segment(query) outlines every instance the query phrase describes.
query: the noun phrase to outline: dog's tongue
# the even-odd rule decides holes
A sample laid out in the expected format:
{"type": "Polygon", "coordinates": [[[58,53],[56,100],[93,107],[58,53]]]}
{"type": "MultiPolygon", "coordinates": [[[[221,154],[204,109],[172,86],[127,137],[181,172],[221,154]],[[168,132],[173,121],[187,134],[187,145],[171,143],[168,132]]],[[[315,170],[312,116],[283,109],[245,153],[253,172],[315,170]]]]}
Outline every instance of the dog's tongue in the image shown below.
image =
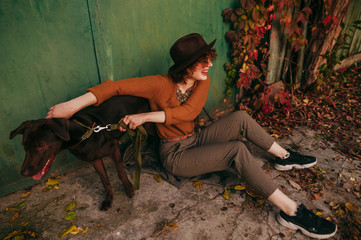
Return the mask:
{"type": "Polygon", "coordinates": [[[54,155],[50,157],[45,165],[41,171],[33,176],[32,178],[35,180],[39,180],[48,172],[52,162],[53,162],[54,158],[54,155]]]}

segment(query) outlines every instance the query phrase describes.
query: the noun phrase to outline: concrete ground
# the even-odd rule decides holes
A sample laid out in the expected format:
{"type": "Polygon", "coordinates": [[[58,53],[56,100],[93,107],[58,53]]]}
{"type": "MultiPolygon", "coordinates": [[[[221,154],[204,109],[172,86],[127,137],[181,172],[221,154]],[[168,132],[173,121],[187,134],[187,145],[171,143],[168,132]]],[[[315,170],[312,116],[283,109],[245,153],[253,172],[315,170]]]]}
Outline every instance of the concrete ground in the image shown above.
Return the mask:
{"type": "MultiPolygon", "coordinates": [[[[310,239],[297,232],[286,229],[276,221],[277,208],[262,199],[252,197],[243,190],[230,192],[228,201],[224,196],[224,186],[205,184],[200,188],[195,188],[191,182],[187,182],[180,190],[165,181],[157,182],[152,174],[143,173],[141,177],[141,189],[136,192],[134,198],[130,199],[126,196],[122,186],[110,161],[106,161],[109,176],[114,189],[114,200],[112,208],[105,212],[98,210],[104,194],[103,187],[99,178],[91,165],[80,168],[60,177],[58,188],[49,189],[44,182],[34,186],[29,190],[21,190],[4,197],[0,198],[0,239],[26,239],[33,234],[39,234],[40,239],[58,239],[59,234],[64,230],[72,226],[75,234],[67,234],[61,239],[125,239],[129,240],[136,239],[214,240],[259,239],[310,239]],[[65,211],[66,206],[74,200],[77,204],[74,209],[65,211]],[[78,219],[70,220],[63,219],[67,214],[70,218],[76,215],[78,219]],[[72,216],[69,212],[74,212],[72,216]]],[[[331,149],[332,145],[326,143],[310,129],[304,128],[294,131],[290,138],[278,140],[284,147],[299,146],[299,151],[308,154],[314,154],[319,160],[315,172],[324,170],[327,179],[321,192],[316,200],[311,201],[305,188],[300,189],[295,179],[289,178],[287,174],[277,171],[266,161],[261,153],[257,154],[260,164],[274,181],[292,198],[326,217],[330,217],[339,224],[339,230],[334,239],[346,239],[344,223],[340,216],[350,214],[347,210],[343,213],[334,211],[339,209],[336,204],[352,203],[354,208],[361,208],[360,199],[353,193],[353,188],[361,179],[361,166],[360,161],[346,158],[331,149]]],[[[298,170],[293,172],[297,175],[298,170]]]]}

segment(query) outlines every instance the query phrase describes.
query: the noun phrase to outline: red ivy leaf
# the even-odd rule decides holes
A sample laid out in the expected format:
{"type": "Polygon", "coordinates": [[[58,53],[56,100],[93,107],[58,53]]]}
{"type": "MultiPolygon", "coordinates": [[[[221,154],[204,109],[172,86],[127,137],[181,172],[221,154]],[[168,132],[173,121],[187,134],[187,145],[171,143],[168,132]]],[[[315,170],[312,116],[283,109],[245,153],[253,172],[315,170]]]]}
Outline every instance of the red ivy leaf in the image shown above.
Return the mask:
{"type": "Polygon", "coordinates": [[[304,14],[301,12],[300,11],[297,15],[296,20],[295,19],[296,23],[301,22],[301,23],[305,23],[306,20],[304,14]]]}
{"type": "Polygon", "coordinates": [[[233,13],[233,9],[232,8],[228,8],[226,9],[222,12],[222,16],[223,16],[225,21],[228,21],[229,20],[232,13],[233,13]]]}
{"type": "Polygon", "coordinates": [[[256,61],[258,58],[258,50],[254,49],[256,50],[253,50],[253,54],[256,61]]]}
{"type": "Polygon", "coordinates": [[[306,7],[302,9],[302,13],[303,12],[310,15],[311,13],[312,15],[312,11],[311,8],[307,7],[306,7]]]}
{"type": "Polygon", "coordinates": [[[232,42],[235,38],[236,34],[235,31],[228,31],[226,34],[226,39],[229,39],[227,40],[232,42]]]}
{"type": "Polygon", "coordinates": [[[231,16],[231,22],[235,22],[237,19],[237,18],[236,14],[232,13],[231,16]]]}
{"type": "Polygon", "coordinates": [[[287,27],[291,26],[292,20],[292,18],[290,14],[286,17],[285,22],[285,27],[287,27]]]}
{"type": "Polygon", "coordinates": [[[330,15],[326,17],[322,22],[324,25],[328,24],[331,20],[331,15],[330,15]]]}
{"type": "Polygon", "coordinates": [[[274,5],[273,4],[271,5],[267,8],[267,12],[272,12],[274,9],[274,5]]]}
{"type": "Polygon", "coordinates": [[[240,0],[242,8],[245,9],[246,7],[246,1],[248,0],[240,0]]]}
{"type": "Polygon", "coordinates": [[[252,12],[252,17],[255,22],[257,22],[259,18],[258,15],[256,8],[254,8],[252,12]]]}
{"type": "Polygon", "coordinates": [[[270,112],[272,112],[273,108],[273,105],[269,104],[266,104],[262,106],[262,111],[266,114],[270,112]]]}

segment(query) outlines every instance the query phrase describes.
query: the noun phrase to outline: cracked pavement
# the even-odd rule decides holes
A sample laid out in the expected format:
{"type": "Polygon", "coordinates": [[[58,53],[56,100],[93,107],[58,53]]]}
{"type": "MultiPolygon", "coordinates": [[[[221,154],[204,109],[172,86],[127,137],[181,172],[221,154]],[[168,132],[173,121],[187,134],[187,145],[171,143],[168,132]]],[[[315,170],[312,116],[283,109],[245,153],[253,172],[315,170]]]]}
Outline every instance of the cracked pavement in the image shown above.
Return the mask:
{"type": "MultiPolygon", "coordinates": [[[[277,208],[263,200],[255,201],[245,194],[233,193],[227,201],[223,196],[224,186],[205,184],[200,188],[193,187],[192,182],[187,182],[180,190],[165,181],[157,182],[152,174],[142,173],[140,190],[136,191],[134,198],[130,200],[126,195],[110,160],[106,159],[105,163],[114,192],[113,207],[106,212],[102,212],[98,210],[104,195],[104,190],[100,179],[90,164],[63,175],[59,184],[59,189],[54,189],[44,192],[45,187],[43,182],[32,187],[30,195],[26,198],[26,204],[18,211],[20,215],[19,219],[10,222],[15,212],[3,212],[7,207],[15,205],[24,200],[19,197],[30,190],[21,190],[1,198],[0,205],[0,237],[4,238],[10,233],[16,230],[25,229],[41,234],[41,239],[56,239],[61,232],[72,225],[71,221],[64,220],[66,205],[75,199],[78,205],[74,210],[78,217],[74,222],[77,227],[88,228],[88,232],[74,235],[68,234],[62,239],[145,239],[149,240],[154,239],[218,240],[259,239],[310,239],[300,233],[285,228],[276,221],[277,208]],[[23,221],[30,223],[25,227],[20,227],[23,221]]],[[[327,178],[334,183],[334,187],[324,187],[323,196],[314,201],[309,200],[305,191],[292,187],[286,179],[280,176],[281,172],[271,168],[267,171],[269,175],[290,197],[312,209],[319,211],[326,217],[333,214],[329,205],[331,201],[337,203],[352,202],[361,209],[360,201],[350,190],[354,184],[361,181],[361,165],[359,161],[347,158],[332,149],[332,144],[325,142],[313,131],[307,128],[302,128],[294,131],[290,137],[277,141],[285,147],[297,145],[302,153],[315,155],[318,159],[317,166],[326,171],[327,178]],[[352,177],[356,181],[349,181],[352,177]]],[[[267,154],[261,153],[256,149],[254,152],[261,167],[266,163],[267,154]]],[[[333,239],[341,237],[339,231],[333,239]]]]}

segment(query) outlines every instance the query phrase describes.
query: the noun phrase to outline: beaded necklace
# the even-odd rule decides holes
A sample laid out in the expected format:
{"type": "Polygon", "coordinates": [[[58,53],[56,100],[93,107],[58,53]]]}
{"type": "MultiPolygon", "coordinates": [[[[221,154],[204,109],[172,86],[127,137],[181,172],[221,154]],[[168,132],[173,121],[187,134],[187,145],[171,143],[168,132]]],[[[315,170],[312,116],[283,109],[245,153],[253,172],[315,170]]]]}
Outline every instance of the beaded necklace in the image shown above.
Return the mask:
{"type": "Polygon", "coordinates": [[[194,86],[195,85],[193,85],[185,91],[184,95],[180,89],[179,83],[178,86],[176,93],[177,100],[179,100],[182,105],[190,96],[193,90],[194,86]]]}

